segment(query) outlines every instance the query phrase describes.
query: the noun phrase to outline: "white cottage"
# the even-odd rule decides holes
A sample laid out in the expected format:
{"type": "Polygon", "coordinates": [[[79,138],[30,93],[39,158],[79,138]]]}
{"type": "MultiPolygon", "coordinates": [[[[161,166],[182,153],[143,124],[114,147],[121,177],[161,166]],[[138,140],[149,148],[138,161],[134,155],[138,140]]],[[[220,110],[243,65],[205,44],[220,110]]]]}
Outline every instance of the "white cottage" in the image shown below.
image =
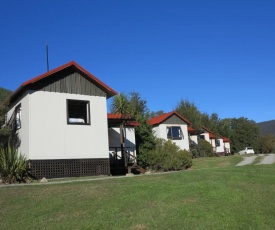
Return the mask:
{"type": "Polygon", "coordinates": [[[223,140],[225,151],[228,155],[231,151],[230,144],[230,141],[231,143],[230,139],[229,139],[225,137],[223,137],[223,140]]]}
{"type": "Polygon", "coordinates": [[[19,139],[19,149],[20,153],[25,155],[29,161],[33,173],[37,178],[48,177],[46,178],[110,174],[110,170],[108,142],[107,110],[106,99],[118,94],[116,92],[93,75],[73,61],[23,83],[11,96],[7,118],[8,124],[13,126],[15,132],[19,139]]]}
{"type": "Polygon", "coordinates": [[[201,132],[198,132],[193,128],[190,126],[188,126],[188,131],[190,144],[197,145],[198,145],[198,137],[200,133],[201,132]]]}
{"type": "Polygon", "coordinates": [[[153,129],[154,133],[157,138],[161,138],[166,140],[170,139],[171,140],[182,149],[189,151],[189,142],[188,131],[188,127],[191,123],[185,118],[181,116],[181,115],[174,111],[167,113],[164,114],[150,119],[149,122],[153,127],[153,129]]]}
{"type": "Polygon", "coordinates": [[[230,153],[230,140],[228,138],[222,137],[222,136],[218,134],[214,135],[214,133],[207,128],[203,126],[202,128],[204,131],[204,135],[208,135],[209,137],[209,142],[212,146],[215,153],[219,155],[222,155],[230,153]]]}
{"type": "Polygon", "coordinates": [[[210,132],[207,128],[203,127],[202,128],[201,133],[199,135],[199,139],[202,139],[208,141],[211,145],[212,143],[210,137],[210,132]]]}

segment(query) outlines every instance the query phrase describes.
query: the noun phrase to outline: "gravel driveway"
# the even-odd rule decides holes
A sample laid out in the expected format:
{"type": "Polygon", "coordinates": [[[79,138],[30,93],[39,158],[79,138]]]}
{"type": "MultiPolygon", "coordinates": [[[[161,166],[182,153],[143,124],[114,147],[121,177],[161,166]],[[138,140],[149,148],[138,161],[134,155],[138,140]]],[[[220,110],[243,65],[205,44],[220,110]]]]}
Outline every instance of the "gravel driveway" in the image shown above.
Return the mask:
{"type": "Polygon", "coordinates": [[[264,157],[264,159],[258,164],[271,164],[275,163],[275,154],[269,154],[264,157]]]}
{"type": "MultiPolygon", "coordinates": [[[[261,154],[260,156],[264,156],[263,160],[258,164],[271,164],[275,163],[275,155],[273,152],[272,154],[268,154],[268,155],[261,154]]],[[[242,161],[235,166],[241,166],[245,165],[252,164],[258,156],[259,155],[255,155],[251,156],[243,157],[243,161],[242,161]]]]}
{"type": "Polygon", "coordinates": [[[240,166],[247,165],[253,163],[258,156],[252,155],[254,156],[243,157],[243,161],[242,161],[235,166],[240,166]]]}

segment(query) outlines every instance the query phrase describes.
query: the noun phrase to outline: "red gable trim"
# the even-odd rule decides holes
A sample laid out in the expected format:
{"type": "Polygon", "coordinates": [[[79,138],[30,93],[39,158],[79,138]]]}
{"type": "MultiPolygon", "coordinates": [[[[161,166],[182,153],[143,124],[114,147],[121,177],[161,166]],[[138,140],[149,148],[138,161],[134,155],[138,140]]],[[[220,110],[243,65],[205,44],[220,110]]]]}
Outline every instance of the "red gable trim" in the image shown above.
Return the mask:
{"type": "Polygon", "coordinates": [[[202,127],[203,129],[209,133],[209,138],[211,139],[215,139],[216,137],[213,133],[212,131],[211,131],[207,128],[203,126],[202,127]]]}
{"type": "Polygon", "coordinates": [[[207,128],[203,126],[201,127],[206,131],[210,133],[212,133],[212,131],[211,131],[207,128]]]}
{"type": "Polygon", "coordinates": [[[96,82],[105,89],[110,92],[114,94],[115,95],[118,93],[112,89],[93,75],[86,70],[75,62],[76,61],[72,61],[68,63],[54,69],[50,71],[36,77],[23,83],[22,85],[25,86],[36,82],[47,77],[48,77],[53,74],[58,72],[71,66],[73,66],[75,67],[86,75],[94,81],[96,82]]]}
{"type": "Polygon", "coordinates": [[[156,117],[150,119],[149,122],[152,125],[157,125],[163,122],[167,119],[173,115],[176,115],[177,116],[188,124],[190,124],[192,123],[185,118],[175,111],[171,111],[173,112],[166,113],[156,117]]]}
{"type": "Polygon", "coordinates": [[[117,94],[118,93],[97,78],[75,62],[73,61],[70,62],[54,69],[36,77],[25,82],[12,94],[10,98],[12,99],[15,95],[28,86],[34,83],[40,81],[38,80],[44,79],[60,71],[70,67],[74,67],[78,70],[84,74],[94,82],[100,87],[108,94],[111,96],[113,96],[117,94]]]}

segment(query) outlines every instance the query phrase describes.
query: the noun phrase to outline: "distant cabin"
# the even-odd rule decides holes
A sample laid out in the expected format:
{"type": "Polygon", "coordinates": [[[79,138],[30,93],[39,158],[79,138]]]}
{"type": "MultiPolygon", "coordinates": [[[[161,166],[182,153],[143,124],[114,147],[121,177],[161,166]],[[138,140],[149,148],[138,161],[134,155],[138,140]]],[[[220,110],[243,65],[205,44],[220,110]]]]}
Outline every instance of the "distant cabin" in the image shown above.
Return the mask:
{"type": "Polygon", "coordinates": [[[170,140],[177,145],[180,149],[189,151],[189,144],[188,127],[191,123],[185,118],[173,110],[172,112],[166,113],[156,117],[151,118],[149,121],[153,128],[154,134],[157,138],[161,138],[165,140],[170,140]]]}

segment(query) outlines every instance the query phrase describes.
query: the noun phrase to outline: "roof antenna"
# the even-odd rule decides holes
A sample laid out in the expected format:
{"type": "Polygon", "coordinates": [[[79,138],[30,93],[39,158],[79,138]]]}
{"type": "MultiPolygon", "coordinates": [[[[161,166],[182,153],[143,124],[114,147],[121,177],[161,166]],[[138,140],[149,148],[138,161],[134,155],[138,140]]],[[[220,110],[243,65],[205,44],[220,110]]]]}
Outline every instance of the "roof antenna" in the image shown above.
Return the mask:
{"type": "Polygon", "coordinates": [[[47,73],[49,70],[49,64],[48,51],[48,43],[46,39],[46,55],[47,69],[47,73]]]}

